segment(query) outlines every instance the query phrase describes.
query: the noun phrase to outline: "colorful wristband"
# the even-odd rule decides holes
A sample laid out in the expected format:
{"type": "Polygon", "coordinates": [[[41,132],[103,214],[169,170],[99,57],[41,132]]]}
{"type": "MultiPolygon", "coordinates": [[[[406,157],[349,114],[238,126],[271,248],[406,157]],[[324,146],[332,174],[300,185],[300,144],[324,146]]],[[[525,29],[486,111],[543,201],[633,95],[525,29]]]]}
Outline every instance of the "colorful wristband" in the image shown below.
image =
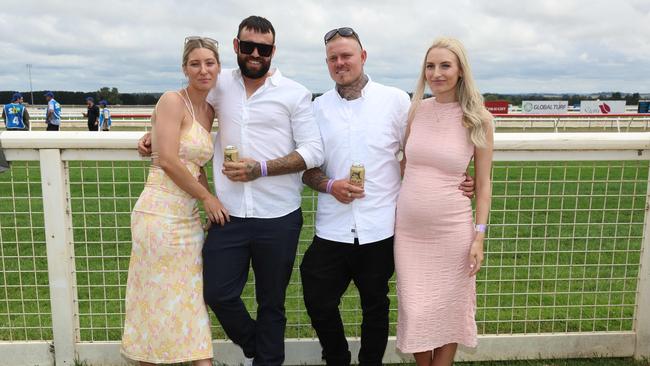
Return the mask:
{"type": "Polygon", "coordinates": [[[262,161],[260,162],[261,170],[261,175],[262,177],[266,177],[268,174],[267,167],[267,163],[266,161],[262,161]]]}
{"type": "Polygon", "coordinates": [[[334,179],[329,179],[326,186],[326,193],[331,194],[332,189],[334,181],[334,179]]]}
{"type": "Polygon", "coordinates": [[[487,225],[485,224],[476,224],[475,227],[475,232],[485,233],[487,229],[487,225]]]}

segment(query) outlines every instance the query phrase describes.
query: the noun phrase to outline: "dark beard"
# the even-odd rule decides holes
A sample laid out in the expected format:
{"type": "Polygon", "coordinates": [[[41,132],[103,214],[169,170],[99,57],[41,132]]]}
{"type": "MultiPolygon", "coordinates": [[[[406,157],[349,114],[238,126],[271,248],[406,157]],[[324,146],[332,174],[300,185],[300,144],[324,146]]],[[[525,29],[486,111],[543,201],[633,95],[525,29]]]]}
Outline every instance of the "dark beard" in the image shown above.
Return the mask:
{"type": "Polygon", "coordinates": [[[237,56],[237,61],[242,74],[244,76],[251,79],[258,79],[264,77],[270,69],[270,61],[263,58],[258,58],[261,64],[259,71],[254,71],[248,68],[246,64],[246,60],[250,57],[253,57],[248,55],[244,55],[240,53],[237,56]]]}

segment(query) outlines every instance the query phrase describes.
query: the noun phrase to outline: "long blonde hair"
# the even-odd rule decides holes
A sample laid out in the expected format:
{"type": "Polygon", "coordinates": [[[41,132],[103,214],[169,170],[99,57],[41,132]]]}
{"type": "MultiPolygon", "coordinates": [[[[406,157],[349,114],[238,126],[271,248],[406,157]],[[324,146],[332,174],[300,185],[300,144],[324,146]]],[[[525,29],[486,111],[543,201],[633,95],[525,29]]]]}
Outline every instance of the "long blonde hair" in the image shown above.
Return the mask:
{"type": "Polygon", "coordinates": [[[416,111],[422,101],[426,84],[426,78],[425,74],[427,57],[430,51],[435,48],[443,48],[448,50],[455,54],[459,62],[462,77],[460,77],[456,85],[456,93],[463,115],[462,122],[464,127],[468,128],[470,132],[470,138],[473,144],[478,147],[484,147],[486,144],[486,121],[492,118],[488,111],[484,106],[484,101],[474,81],[465,48],[459,40],[452,38],[442,37],[435,40],[425,54],[420,75],[412,98],[412,102],[408,116],[408,122],[409,130],[416,111]]]}

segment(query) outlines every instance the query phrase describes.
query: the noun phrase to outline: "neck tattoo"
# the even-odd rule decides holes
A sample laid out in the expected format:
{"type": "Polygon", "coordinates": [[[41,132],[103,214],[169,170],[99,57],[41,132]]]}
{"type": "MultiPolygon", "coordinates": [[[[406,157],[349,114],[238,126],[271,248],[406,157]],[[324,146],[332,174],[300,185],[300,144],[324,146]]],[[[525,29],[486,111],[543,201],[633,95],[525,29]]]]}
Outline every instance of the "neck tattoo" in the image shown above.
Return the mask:
{"type": "Polygon", "coordinates": [[[365,74],[356,81],[349,85],[344,86],[337,84],[336,89],[339,94],[343,99],[350,100],[354,100],[360,98],[362,93],[363,88],[365,87],[369,80],[369,78],[365,74]]]}

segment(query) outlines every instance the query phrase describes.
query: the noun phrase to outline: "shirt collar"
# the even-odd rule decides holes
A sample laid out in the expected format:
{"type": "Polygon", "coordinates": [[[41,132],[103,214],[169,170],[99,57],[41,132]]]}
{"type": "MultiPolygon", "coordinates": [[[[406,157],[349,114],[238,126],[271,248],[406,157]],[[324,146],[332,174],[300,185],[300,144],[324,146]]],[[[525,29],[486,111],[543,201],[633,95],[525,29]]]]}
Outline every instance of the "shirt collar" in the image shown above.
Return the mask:
{"type": "MultiPolygon", "coordinates": [[[[265,80],[265,84],[270,82],[273,86],[278,86],[280,83],[282,76],[281,72],[280,72],[279,68],[275,67],[277,68],[272,68],[270,69],[272,73],[270,77],[269,77],[265,80]]],[[[239,68],[235,68],[232,71],[232,76],[243,83],[243,77],[239,68]]]]}

